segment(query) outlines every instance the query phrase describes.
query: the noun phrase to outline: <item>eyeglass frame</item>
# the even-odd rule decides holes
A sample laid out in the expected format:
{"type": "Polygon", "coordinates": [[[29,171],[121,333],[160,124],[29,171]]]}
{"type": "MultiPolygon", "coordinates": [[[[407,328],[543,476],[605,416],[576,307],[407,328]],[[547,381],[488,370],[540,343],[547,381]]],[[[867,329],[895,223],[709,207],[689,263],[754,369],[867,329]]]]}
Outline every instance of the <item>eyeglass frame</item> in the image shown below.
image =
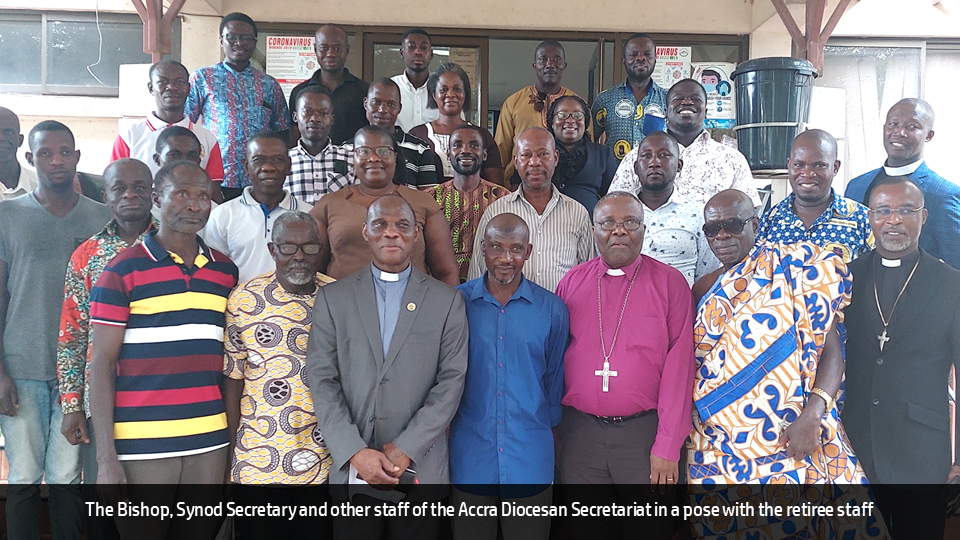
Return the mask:
{"type": "Polygon", "coordinates": [[[875,216],[879,219],[886,220],[893,216],[893,214],[897,214],[902,219],[912,218],[918,215],[921,211],[925,209],[925,205],[917,208],[897,207],[899,208],[888,208],[868,209],[868,214],[875,216]],[[883,215],[879,212],[889,212],[889,215],[883,215]]]}
{"type": "Polygon", "coordinates": [[[315,242],[299,244],[295,243],[287,242],[280,244],[275,244],[271,242],[276,248],[279,253],[286,256],[292,256],[296,254],[298,250],[309,256],[316,255],[322,250],[322,242],[315,242]],[[295,248],[291,253],[284,253],[284,246],[294,246],[295,248]],[[308,246],[316,246],[316,251],[312,253],[308,252],[306,248],[308,246]]]}
{"type": "Polygon", "coordinates": [[[606,220],[602,222],[594,222],[595,225],[599,226],[601,230],[609,232],[616,231],[618,227],[622,227],[626,232],[633,232],[639,230],[644,224],[642,220],[634,219],[629,219],[622,222],[618,222],[613,220],[606,220]],[[626,225],[631,222],[636,223],[636,227],[631,228],[626,225]],[[612,224],[611,229],[606,227],[612,224]]]}
{"type": "Polygon", "coordinates": [[[721,230],[725,230],[728,234],[735,235],[741,234],[745,227],[746,223],[758,218],[755,216],[746,219],[742,219],[737,217],[733,217],[720,221],[707,222],[702,225],[701,229],[707,238],[714,238],[719,234],[721,230]],[[739,223],[739,230],[734,231],[727,227],[727,223],[739,223]],[[711,234],[708,229],[708,228],[712,229],[713,226],[719,226],[715,232],[711,234]]]}
{"type": "Polygon", "coordinates": [[[221,36],[228,44],[233,45],[240,43],[247,46],[258,43],[258,36],[250,34],[240,34],[226,33],[221,36]]]}
{"type": "Polygon", "coordinates": [[[368,158],[375,153],[381,159],[386,159],[390,157],[390,155],[396,155],[396,149],[391,146],[379,146],[375,147],[365,146],[359,146],[354,148],[354,152],[357,157],[364,159],[368,158]],[[361,150],[366,150],[370,152],[367,156],[361,155],[361,150]],[[382,149],[386,149],[388,151],[385,155],[380,153],[382,149]]]}

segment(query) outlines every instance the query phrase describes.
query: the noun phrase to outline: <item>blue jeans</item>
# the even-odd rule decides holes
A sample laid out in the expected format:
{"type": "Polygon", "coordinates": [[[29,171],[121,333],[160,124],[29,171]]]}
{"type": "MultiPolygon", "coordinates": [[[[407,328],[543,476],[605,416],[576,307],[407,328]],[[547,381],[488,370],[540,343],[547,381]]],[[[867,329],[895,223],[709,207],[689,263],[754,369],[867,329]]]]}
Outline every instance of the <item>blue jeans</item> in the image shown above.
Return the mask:
{"type": "Polygon", "coordinates": [[[9,471],[6,507],[7,529],[9,538],[28,540],[40,539],[40,481],[45,480],[50,486],[50,506],[51,530],[55,539],[80,539],[82,500],[79,486],[80,478],[80,447],[71,445],[60,432],[63,417],[59,402],[59,394],[56,381],[15,380],[19,401],[17,417],[0,416],[0,425],[5,441],[5,450],[9,465],[9,471]]]}

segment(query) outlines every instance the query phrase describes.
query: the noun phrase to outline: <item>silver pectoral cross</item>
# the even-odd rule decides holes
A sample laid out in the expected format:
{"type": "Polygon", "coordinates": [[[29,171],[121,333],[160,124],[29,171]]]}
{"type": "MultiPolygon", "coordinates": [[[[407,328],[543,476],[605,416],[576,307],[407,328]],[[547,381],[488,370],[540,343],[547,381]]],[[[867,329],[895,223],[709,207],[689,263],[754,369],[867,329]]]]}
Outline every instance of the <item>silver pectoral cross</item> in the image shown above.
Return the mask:
{"type": "Polygon", "coordinates": [[[877,336],[879,343],[879,348],[882,353],[884,346],[886,342],[890,341],[890,339],[887,335],[887,332],[885,328],[882,334],[877,336]]]}
{"type": "Polygon", "coordinates": [[[598,376],[603,377],[602,390],[604,392],[609,392],[609,377],[615,377],[619,374],[617,371],[611,371],[609,368],[609,361],[605,359],[603,366],[603,370],[595,370],[595,375],[598,376]]]}

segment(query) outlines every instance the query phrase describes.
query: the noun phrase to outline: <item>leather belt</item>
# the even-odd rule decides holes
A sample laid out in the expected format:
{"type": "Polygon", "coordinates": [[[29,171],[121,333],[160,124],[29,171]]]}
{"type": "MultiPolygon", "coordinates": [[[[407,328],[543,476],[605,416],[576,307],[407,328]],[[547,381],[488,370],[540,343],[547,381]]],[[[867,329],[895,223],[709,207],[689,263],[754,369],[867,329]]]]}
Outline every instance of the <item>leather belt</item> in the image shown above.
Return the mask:
{"type": "Polygon", "coordinates": [[[605,416],[591,415],[606,424],[617,424],[649,415],[656,412],[655,410],[651,409],[627,416],[605,416]]]}

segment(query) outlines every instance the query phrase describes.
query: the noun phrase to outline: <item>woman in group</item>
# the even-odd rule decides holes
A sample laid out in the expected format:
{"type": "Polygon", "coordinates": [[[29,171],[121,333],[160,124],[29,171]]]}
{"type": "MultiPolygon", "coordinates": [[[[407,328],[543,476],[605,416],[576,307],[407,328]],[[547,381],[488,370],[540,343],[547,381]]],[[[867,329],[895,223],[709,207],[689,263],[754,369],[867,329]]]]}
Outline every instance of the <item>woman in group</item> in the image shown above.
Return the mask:
{"type": "MultiPolygon", "coordinates": [[[[454,177],[454,171],[447,155],[450,135],[455,128],[468,123],[461,116],[463,111],[471,109],[471,86],[468,76],[460,66],[454,63],[444,63],[432,72],[427,80],[428,100],[428,108],[439,110],[440,116],[437,120],[416,126],[410,130],[410,134],[427,142],[438,156],[442,165],[444,178],[448,180],[454,177]]],[[[487,156],[480,174],[483,179],[498,185],[503,185],[503,167],[499,150],[492,135],[486,130],[482,130],[487,156]]]]}
{"type": "Polygon", "coordinates": [[[321,272],[338,279],[356,272],[372,262],[371,252],[361,233],[369,206],[379,197],[396,193],[409,203],[414,210],[421,233],[414,246],[411,260],[414,266],[452,287],[459,285],[459,273],[453,250],[449,226],[438,203],[427,193],[394,184],[392,180],[396,169],[398,148],[391,133],[379,126],[370,125],[360,129],[354,140],[354,171],[359,183],[339,190],[320,199],[310,213],[318,222],[322,245],[321,256],[321,272]]]}
{"type": "Polygon", "coordinates": [[[576,200],[585,206],[592,219],[593,207],[607,192],[618,167],[618,162],[610,148],[605,145],[592,142],[586,130],[586,123],[589,119],[589,109],[586,104],[579,96],[567,95],[557,99],[548,110],[547,119],[548,130],[554,135],[559,156],[558,164],[553,177],[553,182],[562,193],[576,200]]]}

